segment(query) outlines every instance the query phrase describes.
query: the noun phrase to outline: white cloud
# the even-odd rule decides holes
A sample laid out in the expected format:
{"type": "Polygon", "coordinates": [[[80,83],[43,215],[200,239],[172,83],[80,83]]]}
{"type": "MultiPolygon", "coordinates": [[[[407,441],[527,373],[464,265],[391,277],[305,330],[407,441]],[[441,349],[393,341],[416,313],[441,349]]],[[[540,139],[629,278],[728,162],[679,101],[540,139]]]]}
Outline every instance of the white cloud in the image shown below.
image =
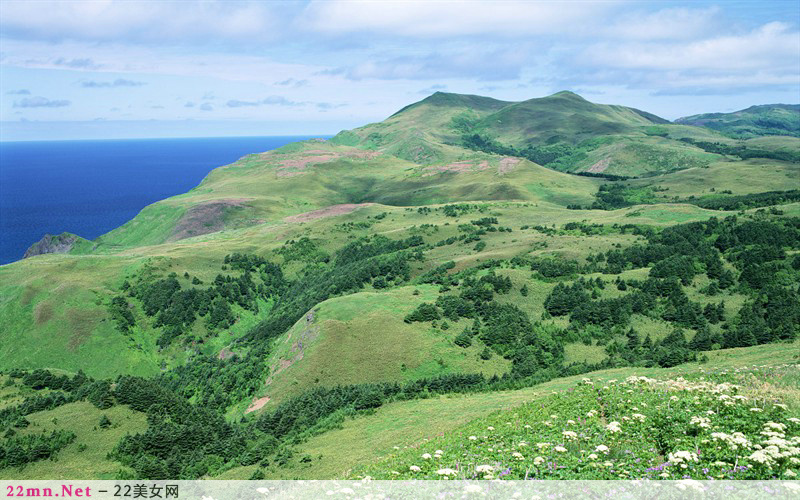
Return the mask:
{"type": "Polygon", "coordinates": [[[719,7],[701,8],[703,9],[673,8],[664,9],[653,12],[639,11],[624,13],[614,20],[605,28],[601,27],[599,32],[606,37],[639,40],[677,40],[694,39],[705,36],[716,30],[720,12],[719,7]]]}
{"type": "Polygon", "coordinates": [[[582,57],[584,63],[612,68],[628,68],[662,70],[707,69],[726,70],[767,69],[771,68],[800,67],[800,32],[791,30],[788,24],[781,22],[771,22],[743,35],[729,35],[682,43],[599,43],[586,50],[582,57]]]}
{"type": "Polygon", "coordinates": [[[439,80],[447,78],[475,79],[479,81],[487,81],[510,80],[518,78],[523,67],[530,63],[530,45],[525,43],[519,43],[515,52],[492,46],[473,44],[460,45],[456,48],[448,48],[444,50],[422,54],[388,56],[384,55],[377,56],[356,64],[323,71],[322,74],[342,75],[351,80],[376,79],[383,80],[439,80]]]}
{"type": "Polygon", "coordinates": [[[280,25],[270,2],[176,1],[118,1],[106,0],[84,1],[50,1],[4,0],[0,29],[4,35],[12,38],[50,40],[118,41],[123,40],[148,43],[169,41],[182,43],[214,40],[247,41],[273,39],[280,25]]]}
{"type": "Polygon", "coordinates": [[[56,45],[41,41],[3,40],[3,47],[6,52],[3,64],[10,67],[45,69],[65,69],[95,73],[171,75],[193,77],[209,77],[231,81],[258,82],[271,85],[275,82],[276,76],[301,80],[307,79],[325,67],[299,63],[281,63],[264,56],[239,53],[227,53],[208,51],[187,51],[168,46],[156,47],[118,43],[91,44],[84,42],[61,42],[56,45]]]}
{"type": "Polygon", "coordinates": [[[137,87],[142,86],[147,84],[144,82],[137,81],[119,78],[112,81],[82,81],[81,86],[85,88],[104,88],[127,87],[137,87]]]}
{"type": "Polygon", "coordinates": [[[525,36],[561,33],[580,33],[585,26],[620,2],[612,1],[602,2],[514,1],[508,0],[459,2],[447,1],[361,1],[332,0],[328,1],[311,1],[295,25],[316,32],[336,35],[358,32],[377,33],[383,35],[438,38],[469,35],[525,36]]]}
{"type": "Polygon", "coordinates": [[[39,108],[43,107],[48,108],[55,108],[68,106],[72,103],[68,100],[53,100],[43,97],[38,96],[34,97],[27,97],[14,102],[13,107],[16,108],[39,108]]]}

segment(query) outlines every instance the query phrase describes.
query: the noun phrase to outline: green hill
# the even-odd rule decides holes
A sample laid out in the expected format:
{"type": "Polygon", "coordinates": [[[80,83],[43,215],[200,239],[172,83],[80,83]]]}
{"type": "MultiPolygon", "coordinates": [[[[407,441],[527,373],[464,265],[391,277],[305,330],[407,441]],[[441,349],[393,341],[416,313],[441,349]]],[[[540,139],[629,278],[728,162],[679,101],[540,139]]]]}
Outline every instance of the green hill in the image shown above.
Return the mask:
{"type": "Polygon", "coordinates": [[[787,136],[800,137],[800,104],[772,104],[768,105],[756,105],[739,111],[728,113],[709,113],[690,116],[678,119],[675,123],[705,127],[734,138],[746,139],[755,137],[780,135],[787,136]]]}
{"type": "Polygon", "coordinates": [[[538,98],[512,104],[484,118],[476,124],[475,130],[486,130],[495,135],[499,141],[517,146],[536,145],[549,145],[557,143],[568,143],[574,145],[588,139],[600,136],[621,135],[637,132],[641,126],[669,123],[668,121],[651,114],[631,108],[591,103],[575,93],[564,91],[542,98],[538,98]]]}
{"type": "MultiPolygon", "coordinates": [[[[0,476],[33,478],[249,478],[412,477],[412,464],[428,479],[449,468],[456,477],[471,477],[477,465],[523,463],[528,470],[537,456],[519,450],[531,427],[554,413],[575,420],[577,409],[593,405],[585,386],[559,397],[551,391],[572,388],[584,375],[603,380],[633,376],[700,381],[699,369],[714,369],[713,376],[784,401],[791,415],[797,414],[796,373],[796,355],[800,321],[800,139],[781,135],[738,140],[707,128],[676,124],[628,107],[594,104],[570,92],[561,93],[515,104],[477,96],[438,93],[400,110],[383,122],[340,133],[334,139],[305,141],[249,156],[214,170],[192,191],[150,205],[129,222],[91,242],[67,234],[43,239],[29,258],[0,267],[0,445],[0,476]],[[755,386],[744,366],[758,363],[771,366],[774,384],[755,386]],[[427,448],[447,452],[440,462],[416,463],[427,448]],[[477,443],[478,430],[491,426],[501,432],[477,443]],[[449,455],[466,453],[463,464],[450,461],[449,455]]],[[[586,448],[557,440],[564,430],[536,427],[536,432],[570,452],[569,478],[611,478],[605,468],[583,468],[586,448]]],[[[653,427],[626,429],[607,458],[634,478],[650,475],[629,464],[619,450],[655,438],[653,427]]],[[[669,435],[656,455],[636,445],[647,468],[686,448],[686,437],[669,435]]],[[[740,416],[750,441],[776,413],[759,399],[764,414],[740,416]]],[[[660,395],[640,392],[645,423],[658,419],[660,395]]],[[[582,439],[596,448],[605,439],[603,426],[593,426],[582,439]]],[[[773,477],[749,460],[748,479],[773,477]]],[[[733,419],[713,421],[719,432],[736,432],[733,419]]],[[[613,418],[631,417],[633,407],[622,405],[613,418]]],[[[627,388],[615,385],[609,396],[615,402],[627,388]]],[[[558,477],[537,469],[537,477],[558,477]]]]}

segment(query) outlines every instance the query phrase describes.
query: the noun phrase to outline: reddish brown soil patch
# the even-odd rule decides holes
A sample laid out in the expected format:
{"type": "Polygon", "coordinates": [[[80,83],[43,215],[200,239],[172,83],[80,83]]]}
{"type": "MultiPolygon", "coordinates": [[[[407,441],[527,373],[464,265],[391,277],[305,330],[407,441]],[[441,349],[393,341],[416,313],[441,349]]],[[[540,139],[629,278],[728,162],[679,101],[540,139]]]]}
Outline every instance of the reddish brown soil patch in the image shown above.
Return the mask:
{"type": "Polygon", "coordinates": [[[174,229],[168,241],[174,241],[204,234],[212,233],[224,229],[224,217],[226,210],[235,207],[242,207],[248,199],[223,199],[200,203],[188,209],[178,222],[174,229]]]}
{"type": "Polygon", "coordinates": [[[76,351],[78,347],[84,343],[91,336],[91,332],[103,316],[102,312],[98,310],[69,309],[66,314],[71,334],[67,347],[71,351],[76,351]]]}
{"type": "Polygon", "coordinates": [[[355,158],[364,159],[373,159],[381,155],[381,153],[376,151],[355,151],[347,154],[347,155],[355,158]]]}
{"type": "Polygon", "coordinates": [[[284,221],[293,223],[302,222],[306,222],[321,218],[346,214],[362,207],[374,205],[374,203],[363,203],[361,204],[343,204],[335,205],[324,208],[292,216],[286,217],[284,221]]]}
{"type": "Polygon", "coordinates": [[[500,160],[498,167],[498,173],[502,175],[510,172],[522,161],[518,158],[509,157],[505,157],[500,160]]]}
{"type": "Polygon", "coordinates": [[[41,325],[48,322],[52,318],[53,314],[53,307],[51,303],[45,301],[38,303],[34,309],[34,320],[36,325],[41,325]]]}
{"type": "Polygon", "coordinates": [[[277,177],[291,177],[304,174],[308,167],[329,162],[341,158],[372,159],[380,155],[380,152],[368,151],[361,151],[339,152],[320,150],[310,150],[290,155],[285,155],[283,161],[278,164],[278,169],[276,173],[277,177]]]}
{"type": "Polygon", "coordinates": [[[219,352],[218,357],[220,360],[224,360],[233,357],[235,353],[227,348],[224,348],[219,352]]]}
{"type": "Polygon", "coordinates": [[[289,168],[303,170],[309,165],[324,163],[328,162],[339,157],[341,155],[327,153],[329,154],[302,156],[296,158],[285,160],[280,166],[284,168],[289,168]]]}
{"type": "Polygon", "coordinates": [[[600,160],[591,166],[587,171],[591,173],[600,173],[606,170],[610,164],[610,158],[605,158],[600,160]]]}
{"type": "Polygon", "coordinates": [[[452,172],[459,173],[472,171],[475,165],[474,163],[462,161],[463,162],[454,162],[446,165],[434,166],[430,166],[424,169],[428,172],[424,174],[423,173],[423,177],[433,175],[440,172],[452,172]]]}
{"type": "Polygon", "coordinates": [[[270,401],[271,397],[266,396],[265,397],[254,399],[249,407],[245,411],[244,413],[247,414],[251,412],[256,411],[262,408],[266,403],[270,401]]]}

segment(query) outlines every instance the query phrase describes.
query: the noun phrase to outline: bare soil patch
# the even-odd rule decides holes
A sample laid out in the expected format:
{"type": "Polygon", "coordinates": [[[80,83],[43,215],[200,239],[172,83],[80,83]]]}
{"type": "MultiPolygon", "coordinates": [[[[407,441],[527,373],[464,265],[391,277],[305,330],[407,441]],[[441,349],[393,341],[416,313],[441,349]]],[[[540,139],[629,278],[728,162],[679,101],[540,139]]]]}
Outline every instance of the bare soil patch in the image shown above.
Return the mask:
{"type": "Polygon", "coordinates": [[[194,206],[188,209],[178,222],[174,229],[169,241],[174,241],[204,234],[212,233],[224,229],[224,219],[225,211],[231,207],[239,207],[244,205],[249,199],[244,198],[240,199],[224,199],[205,202],[194,206]]]}
{"type": "Polygon", "coordinates": [[[251,412],[256,411],[262,408],[266,403],[270,401],[271,397],[266,396],[265,397],[254,399],[249,407],[245,410],[244,414],[247,414],[251,412]]]}
{"type": "Polygon", "coordinates": [[[285,221],[290,223],[305,222],[321,218],[345,214],[353,211],[359,208],[367,206],[376,205],[373,203],[363,203],[359,204],[344,204],[334,205],[320,209],[292,216],[286,217],[285,221]]]}
{"type": "Polygon", "coordinates": [[[510,172],[514,170],[514,168],[522,161],[518,158],[510,157],[505,157],[500,160],[498,167],[498,173],[502,175],[510,172]]]}
{"type": "Polygon", "coordinates": [[[610,163],[610,158],[605,158],[600,160],[591,166],[586,172],[593,173],[600,173],[604,171],[609,167],[610,163]]]}
{"type": "Polygon", "coordinates": [[[223,348],[219,353],[218,355],[218,359],[223,360],[233,357],[235,353],[227,348],[223,348]]]}
{"type": "Polygon", "coordinates": [[[371,151],[336,152],[321,150],[308,150],[303,152],[289,155],[289,157],[277,165],[276,175],[279,177],[291,177],[306,174],[308,167],[312,166],[327,163],[340,158],[352,158],[364,160],[374,159],[381,154],[379,152],[371,151]]]}

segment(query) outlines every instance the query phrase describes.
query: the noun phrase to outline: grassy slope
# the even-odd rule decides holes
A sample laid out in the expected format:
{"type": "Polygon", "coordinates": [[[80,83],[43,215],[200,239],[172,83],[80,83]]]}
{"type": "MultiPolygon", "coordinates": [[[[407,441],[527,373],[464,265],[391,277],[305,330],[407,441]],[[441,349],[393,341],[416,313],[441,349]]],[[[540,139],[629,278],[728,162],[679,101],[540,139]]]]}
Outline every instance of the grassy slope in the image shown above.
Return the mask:
{"type": "MultiPolygon", "coordinates": [[[[182,274],[186,271],[208,283],[218,274],[224,255],[234,252],[254,252],[276,258],[271,252],[290,239],[309,236],[318,240],[329,253],[357,237],[377,233],[393,238],[402,238],[417,233],[422,224],[436,224],[438,231],[424,233],[425,240],[432,243],[458,234],[457,225],[483,215],[476,213],[457,218],[445,217],[439,212],[424,217],[411,209],[374,205],[343,215],[300,222],[269,223],[172,242],[129,249],[112,254],[95,256],[45,255],[0,267],[0,320],[6,332],[0,339],[0,366],[29,368],[48,367],[75,371],[82,369],[92,376],[105,377],[125,373],[146,375],[157,373],[162,362],[169,366],[186,361],[188,352],[174,347],[160,353],[154,345],[159,333],[149,326],[150,320],[139,313],[132,343],[116,330],[107,313],[107,304],[118,291],[122,281],[147,263],[162,273],[176,272],[184,286],[189,286],[182,274]],[[372,222],[369,228],[349,229],[347,222],[372,222]],[[390,214],[382,220],[366,219],[383,212],[390,214]]],[[[521,253],[552,254],[582,260],[589,252],[606,251],[617,243],[628,244],[635,240],[629,235],[586,236],[574,231],[548,236],[533,230],[519,230],[522,225],[558,225],[586,220],[608,225],[626,223],[660,225],[704,219],[725,214],[688,205],[652,205],[612,211],[574,211],[548,203],[522,203],[498,202],[490,205],[485,215],[497,216],[501,224],[515,229],[512,233],[489,233],[482,238],[488,245],[478,255],[470,245],[459,244],[437,247],[427,253],[428,259],[414,271],[416,275],[449,260],[455,260],[459,269],[489,258],[510,258],[521,253]]],[[[240,311],[240,319],[227,336],[215,338],[200,349],[206,354],[216,353],[247,330],[258,318],[252,314],[240,311]]],[[[534,318],[542,312],[531,309],[534,318]]],[[[536,295],[539,302],[547,295],[536,295]]],[[[565,175],[547,170],[555,176],[565,175]]],[[[542,184],[532,184],[543,190],[542,184]]]]}
{"type": "Polygon", "coordinates": [[[747,138],[764,135],[782,135],[800,137],[800,105],[788,105],[776,104],[774,105],[766,105],[752,106],[746,109],[730,113],[710,113],[690,116],[678,119],[677,123],[706,127],[733,137],[747,138]]]}
{"type": "MultiPolygon", "coordinates": [[[[460,270],[491,258],[509,258],[520,254],[553,255],[580,260],[589,254],[636,241],[632,235],[608,234],[587,237],[574,230],[550,236],[521,226],[554,225],[583,221],[602,224],[643,224],[659,226],[730,215],[683,204],[637,206],[615,211],[566,210],[568,204],[589,205],[601,180],[567,175],[524,161],[510,168],[502,157],[469,151],[441,143],[458,135],[448,124],[466,112],[464,99],[445,96],[412,106],[383,122],[387,140],[380,146],[367,125],[364,137],[343,135],[337,141],[296,143],[266,154],[249,155],[234,164],[214,170],[197,189],[147,207],[136,219],[99,239],[99,250],[90,256],[82,246],[70,255],[45,255],[0,267],[0,367],[82,369],[95,378],[127,373],[149,375],[187,360],[192,353],[176,346],[160,353],[154,345],[158,334],[140,313],[132,343],[114,329],[105,307],[124,279],[148,263],[163,273],[187,271],[208,283],[219,271],[223,257],[230,252],[251,252],[281,261],[273,252],[289,239],[311,236],[329,253],[358,237],[379,233],[396,239],[422,233],[429,244],[458,234],[457,225],[489,214],[515,231],[489,233],[482,238],[487,247],[477,254],[470,243],[434,247],[414,270],[414,276],[452,259],[460,270]],[[391,146],[416,147],[403,131],[410,116],[420,128],[434,115],[437,129],[424,137],[437,151],[427,162],[391,146]],[[223,201],[234,205],[194,221],[194,230],[220,223],[226,230],[174,241],[176,228],[197,208],[223,201]],[[437,212],[427,216],[417,213],[416,205],[489,200],[486,211],[450,219],[437,212]],[[285,217],[336,204],[381,202],[333,217],[290,220],[285,217]],[[386,154],[375,156],[364,150],[391,152],[425,164],[421,165],[386,154]],[[386,212],[387,216],[379,221],[373,216],[386,212]],[[368,223],[363,229],[348,223],[368,223]]],[[[464,320],[446,332],[418,324],[406,326],[401,317],[421,300],[434,300],[439,292],[420,285],[420,296],[412,296],[412,286],[382,292],[370,291],[326,301],[315,308],[314,334],[297,360],[294,340],[308,329],[301,322],[277,342],[271,365],[281,367],[281,360],[294,360],[288,368],[275,375],[263,392],[277,401],[315,385],[383,380],[404,380],[450,371],[504,372],[508,365],[496,357],[486,363],[476,358],[479,345],[465,350],[452,345],[452,338],[467,324],[464,320]]],[[[705,168],[694,168],[629,182],[636,187],[655,185],[670,190],[656,193],[659,200],[707,195],[712,187],[740,194],[798,187],[800,165],[756,159],[741,162],[718,161],[705,168]]],[[[607,145],[635,166],[637,159],[628,146],[663,144],[662,152],[675,147],[676,141],[645,133],[663,129],[671,139],[683,136],[714,140],[722,136],[704,128],[661,124],[626,108],[610,107],[609,116],[621,115],[631,123],[623,138],[607,145]]],[[[406,403],[441,428],[482,415],[486,411],[529,398],[537,389],[507,395],[491,394],[406,403]]],[[[514,302],[537,320],[552,283],[531,280],[528,271],[500,270],[511,277],[515,288],[500,300],[514,302]],[[531,292],[526,299],[518,291],[526,282],[531,292]]],[[[381,422],[366,432],[376,434],[374,447],[351,446],[354,456],[369,458],[386,451],[389,441],[408,442],[427,435],[423,417],[415,425],[396,430],[398,420],[381,422]]],[[[71,452],[100,417],[78,403],[56,409],[82,427],[79,440],[62,453],[87,471],[86,461],[71,452]],[[70,411],[86,414],[86,420],[70,417],[70,411]]],[[[240,320],[226,334],[211,339],[197,351],[214,355],[258,321],[260,317],[240,311],[240,320]]],[[[602,346],[569,344],[566,362],[604,358],[602,346]]],[[[656,339],[669,333],[664,323],[634,316],[635,329],[656,339]]],[[[509,103],[469,98],[466,104],[478,105],[473,118],[487,117],[509,103]]],[[[750,140],[762,147],[796,149],[797,139],[772,137],[750,140]]],[[[319,474],[324,477],[342,458],[322,446],[319,474]]],[[[742,296],[725,296],[730,316],[741,306],[742,296]]],[[[708,301],[696,291],[704,284],[700,276],[689,294],[693,301],[708,301]]],[[[109,474],[113,464],[105,463],[85,477],[109,474]]],[[[787,214],[800,215],[800,203],[781,207],[787,214]]],[[[607,286],[603,296],[613,296],[619,292],[607,286]]],[[[19,396],[4,391],[7,403],[19,396]]],[[[243,401],[233,414],[240,413],[250,401],[243,401]]],[[[264,302],[261,315],[270,309],[264,302]]],[[[137,418],[130,415],[132,430],[137,418]]]]}
{"type": "MultiPolygon", "coordinates": [[[[560,390],[572,387],[586,375],[596,380],[623,379],[631,375],[654,377],[673,377],[703,369],[708,370],[737,368],[746,365],[778,365],[786,363],[797,363],[800,341],[790,345],[768,345],[708,352],[709,360],[706,364],[686,364],[671,369],[655,368],[623,368],[600,371],[585,375],[563,378],[521,390],[483,394],[447,396],[430,399],[391,403],[380,408],[373,414],[345,421],[340,428],[313,437],[299,446],[295,459],[284,469],[266,468],[268,479],[328,479],[344,477],[358,466],[371,464],[403,449],[420,446],[424,441],[455,432],[460,427],[475,419],[483,418],[499,410],[508,409],[560,390]],[[313,458],[309,464],[299,462],[305,454],[313,458]]],[[[757,389],[778,392],[792,404],[796,411],[800,410],[800,393],[789,387],[778,388],[761,386],[757,389]]],[[[223,475],[219,479],[247,479],[257,466],[234,468],[223,475]]]]}
{"type": "MultiPolygon", "coordinates": [[[[131,410],[125,406],[118,405],[106,410],[100,410],[85,401],[68,404],[51,410],[31,414],[25,417],[31,423],[29,427],[17,430],[18,435],[48,433],[57,429],[69,431],[76,434],[76,439],[57,454],[57,459],[32,463],[21,469],[0,469],[0,478],[17,480],[36,479],[113,479],[121,469],[126,469],[121,464],[106,457],[126,434],[144,431],[147,427],[145,414],[131,410]],[[99,429],[98,424],[103,415],[107,416],[113,424],[107,429],[99,429]]],[[[4,390],[11,391],[18,388],[12,387],[4,390]]],[[[6,376],[0,379],[5,382],[6,376]]]]}
{"type": "Polygon", "coordinates": [[[560,92],[547,97],[532,99],[510,105],[480,121],[476,128],[494,134],[501,142],[518,146],[529,144],[552,144],[556,142],[565,142],[576,144],[592,137],[631,133],[641,126],[665,123],[667,121],[652,115],[646,115],[630,108],[592,103],[571,92],[560,92]]]}
{"type": "Polygon", "coordinates": [[[462,153],[461,149],[446,145],[459,143],[459,131],[452,127],[453,119],[457,117],[473,122],[512,103],[484,97],[437,92],[427,98],[404,108],[382,122],[371,124],[349,131],[343,131],[331,140],[332,143],[356,146],[397,156],[406,160],[422,164],[430,164],[450,160],[462,153]]]}
{"type": "Polygon", "coordinates": [[[269,360],[270,372],[268,383],[259,397],[267,396],[271,398],[268,408],[311,388],[368,382],[407,381],[449,373],[483,373],[487,376],[506,373],[510,368],[510,362],[497,356],[487,361],[481,360],[479,354],[483,346],[478,342],[466,350],[454,345],[452,339],[469,324],[466,319],[454,324],[446,331],[421,323],[406,324],[401,319],[423,301],[433,301],[438,294],[432,286],[398,288],[383,292],[364,292],[327,300],[311,310],[313,321],[302,318],[277,342],[269,360]],[[417,297],[411,293],[415,290],[421,292],[417,297]]]}
{"type": "Polygon", "coordinates": [[[779,190],[797,189],[800,176],[800,164],[755,158],[743,161],[721,161],[710,164],[708,168],[694,168],[659,176],[628,181],[631,186],[638,187],[656,186],[667,190],[654,193],[656,199],[666,201],[676,197],[683,199],[693,196],[698,197],[712,195],[712,187],[716,193],[729,189],[734,195],[739,195],[779,190]]]}

